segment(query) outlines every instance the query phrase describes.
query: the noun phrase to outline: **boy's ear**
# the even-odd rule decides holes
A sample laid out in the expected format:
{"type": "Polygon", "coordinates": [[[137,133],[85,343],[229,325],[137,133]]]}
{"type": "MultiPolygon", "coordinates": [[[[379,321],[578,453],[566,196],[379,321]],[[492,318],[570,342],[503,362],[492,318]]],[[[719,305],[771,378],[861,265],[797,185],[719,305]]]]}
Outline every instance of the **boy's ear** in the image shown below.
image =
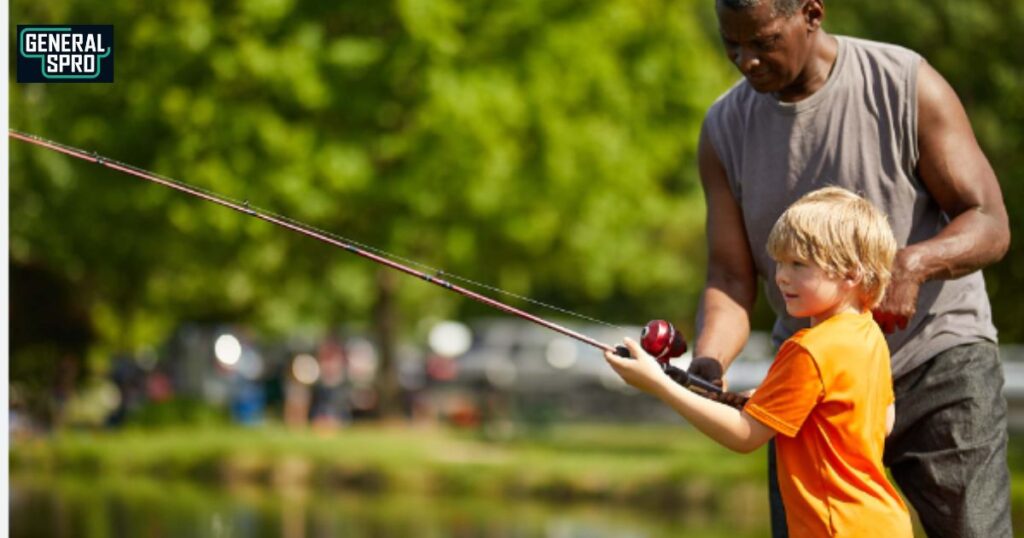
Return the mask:
{"type": "Polygon", "coordinates": [[[844,280],[852,286],[859,286],[863,281],[863,273],[860,271],[850,271],[844,276],[844,280]]]}

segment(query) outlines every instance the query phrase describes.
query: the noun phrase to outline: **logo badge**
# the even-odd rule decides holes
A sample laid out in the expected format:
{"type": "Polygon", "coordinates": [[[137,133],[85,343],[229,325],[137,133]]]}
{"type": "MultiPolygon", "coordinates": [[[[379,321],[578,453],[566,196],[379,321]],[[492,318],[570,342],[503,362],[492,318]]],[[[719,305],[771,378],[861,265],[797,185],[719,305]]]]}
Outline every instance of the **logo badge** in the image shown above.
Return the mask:
{"type": "Polygon", "coordinates": [[[17,83],[43,82],[48,83],[85,83],[98,82],[111,83],[114,79],[114,38],[113,25],[18,25],[17,83]]]}

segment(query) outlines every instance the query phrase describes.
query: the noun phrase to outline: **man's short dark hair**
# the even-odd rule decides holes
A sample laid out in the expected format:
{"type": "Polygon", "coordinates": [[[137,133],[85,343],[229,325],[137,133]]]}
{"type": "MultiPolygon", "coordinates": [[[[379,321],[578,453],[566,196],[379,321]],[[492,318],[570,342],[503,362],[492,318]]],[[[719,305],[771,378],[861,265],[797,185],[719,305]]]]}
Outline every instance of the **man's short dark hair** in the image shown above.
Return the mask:
{"type": "Polygon", "coordinates": [[[759,5],[763,2],[771,2],[774,14],[788,17],[794,14],[803,4],[805,0],[717,0],[722,4],[731,9],[737,10],[741,10],[754,7],[759,5]]]}

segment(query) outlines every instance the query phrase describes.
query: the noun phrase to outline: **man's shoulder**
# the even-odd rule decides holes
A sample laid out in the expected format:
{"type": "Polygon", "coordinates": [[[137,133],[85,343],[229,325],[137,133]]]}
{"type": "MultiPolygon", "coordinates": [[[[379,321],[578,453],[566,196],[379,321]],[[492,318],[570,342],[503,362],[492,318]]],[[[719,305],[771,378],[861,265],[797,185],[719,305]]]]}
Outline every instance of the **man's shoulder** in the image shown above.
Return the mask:
{"type": "Polygon", "coordinates": [[[705,115],[705,125],[713,131],[720,131],[744,124],[743,118],[751,109],[757,94],[746,80],[742,77],[716,99],[708,109],[705,115]]]}
{"type": "Polygon", "coordinates": [[[868,62],[875,65],[882,65],[903,66],[920,62],[921,55],[910,49],[900,45],[847,36],[836,36],[853,53],[850,55],[862,62],[868,62]]]}
{"type": "Polygon", "coordinates": [[[756,93],[744,77],[742,77],[727,90],[717,97],[708,110],[707,115],[720,114],[727,110],[735,109],[741,103],[749,102],[756,94],[756,93]]]}

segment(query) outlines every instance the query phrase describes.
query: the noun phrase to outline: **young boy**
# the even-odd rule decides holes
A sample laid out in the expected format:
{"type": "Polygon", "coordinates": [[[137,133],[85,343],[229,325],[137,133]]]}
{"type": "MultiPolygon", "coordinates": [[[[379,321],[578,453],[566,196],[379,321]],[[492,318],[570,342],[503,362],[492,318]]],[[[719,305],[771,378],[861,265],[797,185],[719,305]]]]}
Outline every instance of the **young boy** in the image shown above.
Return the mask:
{"type": "Polygon", "coordinates": [[[910,516],[901,498],[885,476],[882,461],[884,443],[895,419],[888,347],[869,310],[880,302],[891,275],[889,271],[897,246],[885,217],[866,200],[841,188],[829,187],[808,194],[790,206],[775,224],[768,239],[768,252],[777,263],[776,282],[786,301],[787,311],[795,317],[809,318],[811,327],[795,334],[782,345],[763,383],[741,410],[696,395],[666,377],[655,360],[629,338],[625,342],[636,361],[605,353],[610,364],[626,382],[663,400],[705,434],[730,449],[747,454],[776,436],[779,480],[790,536],[862,536],[911,537],[910,516]]]}

